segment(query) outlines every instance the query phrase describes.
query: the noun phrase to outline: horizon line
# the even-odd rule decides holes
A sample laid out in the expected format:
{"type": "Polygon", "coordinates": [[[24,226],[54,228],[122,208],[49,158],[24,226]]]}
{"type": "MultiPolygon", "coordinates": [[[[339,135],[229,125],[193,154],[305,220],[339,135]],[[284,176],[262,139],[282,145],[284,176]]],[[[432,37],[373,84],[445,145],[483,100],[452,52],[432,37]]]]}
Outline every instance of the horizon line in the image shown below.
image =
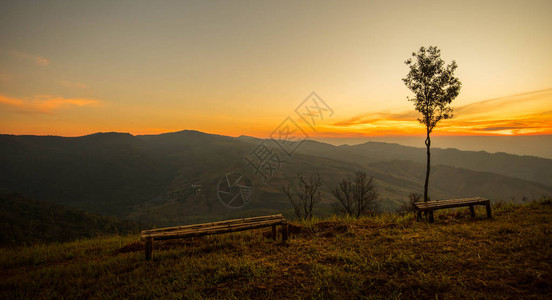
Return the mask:
{"type": "MultiPolygon", "coordinates": [[[[133,133],[129,131],[97,131],[85,134],[75,135],[43,134],[26,134],[4,133],[0,133],[0,135],[21,136],[65,137],[69,138],[73,138],[89,136],[97,134],[108,134],[112,133],[117,134],[128,134],[134,136],[150,136],[186,132],[196,132],[205,134],[232,137],[248,137],[262,139],[267,139],[270,137],[263,137],[245,134],[226,134],[203,131],[195,129],[184,129],[180,130],[152,133],[133,133]]],[[[374,135],[342,135],[338,136],[334,135],[321,135],[309,137],[308,140],[314,140],[322,138],[325,139],[339,139],[343,138],[352,139],[375,138],[380,138],[391,137],[395,138],[400,137],[425,137],[425,134],[396,134],[374,135]]],[[[466,134],[462,133],[456,134],[448,132],[446,133],[442,133],[434,132],[431,137],[515,137],[538,136],[552,136],[552,134],[532,133],[511,135],[499,134],[466,134]]]]}

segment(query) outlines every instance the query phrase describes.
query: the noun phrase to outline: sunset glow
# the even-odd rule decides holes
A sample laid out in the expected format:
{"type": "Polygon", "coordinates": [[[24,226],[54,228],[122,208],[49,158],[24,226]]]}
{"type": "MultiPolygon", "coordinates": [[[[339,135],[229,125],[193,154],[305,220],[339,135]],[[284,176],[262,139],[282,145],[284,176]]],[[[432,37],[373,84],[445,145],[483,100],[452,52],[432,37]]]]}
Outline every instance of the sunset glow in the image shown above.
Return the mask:
{"type": "MultiPolygon", "coordinates": [[[[486,100],[455,108],[453,119],[443,121],[434,134],[441,135],[513,135],[552,134],[552,89],[551,89],[486,100]]],[[[356,116],[348,120],[338,122],[324,126],[325,130],[338,132],[346,135],[349,131],[368,136],[424,134],[426,128],[417,121],[418,115],[415,111],[406,111],[402,113],[375,113],[356,116]]]]}
{"type": "Polygon", "coordinates": [[[459,66],[457,75],[463,84],[459,97],[453,102],[454,118],[440,123],[434,135],[533,135],[552,134],[552,36],[551,27],[552,1],[519,1],[417,2],[353,1],[339,4],[323,1],[292,3],[277,5],[272,3],[206,2],[158,3],[152,2],[80,3],[62,2],[30,4],[19,2],[4,4],[0,25],[0,133],[76,136],[102,131],[117,131],[135,134],[153,134],[190,129],[233,136],[246,135],[266,137],[314,90],[336,111],[333,116],[320,121],[316,130],[309,130],[310,137],[350,137],[400,135],[423,135],[425,130],[407,97],[410,93],[401,80],[408,71],[403,61],[421,46],[436,45],[442,50],[444,61],[456,60],[459,66]]]}

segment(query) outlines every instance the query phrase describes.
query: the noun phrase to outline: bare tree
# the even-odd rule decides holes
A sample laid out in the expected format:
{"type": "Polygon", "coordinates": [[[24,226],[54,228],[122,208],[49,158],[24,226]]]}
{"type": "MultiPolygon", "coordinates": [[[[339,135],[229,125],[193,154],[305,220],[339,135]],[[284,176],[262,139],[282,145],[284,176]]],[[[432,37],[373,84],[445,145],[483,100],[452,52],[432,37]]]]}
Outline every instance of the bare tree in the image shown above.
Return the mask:
{"type": "Polygon", "coordinates": [[[321,201],[321,193],[319,189],[321,185],[321,179],[319,174],[313,175],[307,179],[303,175],[299,174],[297,176],[299,188],[296,188],[290,184],[287,186],[282,187],[283,192],[285,193],[292,205],[298,219],[307,220],[311,219],[313,215],[313,209],[315,205],[321,201]]]}
{"type": "Polygon", "coordinates": [[[412,52],[412,57],[405,62],[410,68],[409,72],[403,80],[406,86],[414,93],[415,97],[407,99],[414,102],[416,110],[422,114],[422,118],[418,118],[418,121],[426,126],[426,137],[425,144],[427,148],[427,157],[426,174],[424,188],[424,201],[428,201],[428,189],[430,169],[430,147],[431,145],[430,134],[436,126],[438,122],[444,119],[452,118],[452,108],[449,106],[453,99],[457,97],[460,91],[461,83],[454,75],[457,66],[455,61],[446,66],[440,55],[440,51],[437,47],[431,46],[427,48],[421,47],[417,53],[412,52]]]}
{"type": "Polygon", "coordinates": [[[342,207],[342,211],[346,214],[357,218],[363,215],[375,211],[375,202],[379,196],[373,181],[373,177],[368,178],[365,172],[357,172],[354,179],[346,178],[339,183],[332,192],[342,207]]]}

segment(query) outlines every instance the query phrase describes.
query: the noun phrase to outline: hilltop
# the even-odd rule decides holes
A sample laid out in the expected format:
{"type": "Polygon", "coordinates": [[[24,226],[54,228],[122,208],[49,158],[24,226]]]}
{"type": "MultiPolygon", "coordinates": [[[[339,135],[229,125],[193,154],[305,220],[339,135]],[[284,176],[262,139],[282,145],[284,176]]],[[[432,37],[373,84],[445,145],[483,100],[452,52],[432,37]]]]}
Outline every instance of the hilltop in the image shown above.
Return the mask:
{"type": "Polygon", "coordinates": [[[130,297],[147,298],[298,298],[526,298],[549,299],[552,295],[552,241],[549,236],[552,229],[552,201],[547,200],[525,204],[496,204],[493,208],[494,219],[484,219],[482,210],[477,212],[478,218],[471,219],[466,209],[438,212],[434,224],[414,221],[414,215],[383,215],[352,220],[337,217],[305,223],[296,223],[291,227],[292,237],[286,246],[268,238],[271,229],[251,231],[155,244],[154,259],[149,262],[144,260],[143,246],[137,235],[102,237],[67,243],[44,245],[2,250],[0,261],[0,289],[4,298],[126,298],[130,297]]]}

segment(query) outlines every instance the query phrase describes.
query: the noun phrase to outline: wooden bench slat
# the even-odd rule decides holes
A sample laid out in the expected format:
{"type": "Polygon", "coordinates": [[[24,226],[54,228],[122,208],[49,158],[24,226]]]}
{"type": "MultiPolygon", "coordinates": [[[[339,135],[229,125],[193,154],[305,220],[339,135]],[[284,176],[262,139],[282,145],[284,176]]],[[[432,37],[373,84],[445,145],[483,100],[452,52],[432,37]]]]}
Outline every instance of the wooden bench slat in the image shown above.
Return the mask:
{"type": "Polygon", "coordinates": [[[282,225],[282,242],[286,241],[288,237],[287,221],[282,214],[275,215],[247,218],[229,220],[216,222],[179,226],[147,230],[141,231],[141,239],[145,241],[145,254],[146,260],[152,259],[153,245],[153,241],[203,236],[216,234],[242,231],[272,226],[272,230],[273,238],[276,239],[276,225],[282,225]]]}
{"type": "Polygon", "coordinates": [[[185,235],[191,233],[205,233],[213,230],[217,230],[222,229],[231,230],[238,227],[254,227],[260,225],[267,227],[273,225],[279,225],[286,222],[285,220],[279,219],[273,220],[268,220],[253,222],[242,223],[230,224],[221,224],[217,226],[195,228],[177,229],[176,230],[159,232],[142,234],[142,238],[153,237],[155,240],[162,236],[165,237],[169,237],[174,236],[176,239],[178,236],[185,235]]]}
{"type": "Polygon", "coordinates": [[[271,225],[261,224],[255,224],[257,225],[238,226],[231,228],[222,228],[214,230],[198,232],[191,232],[167,236],[156,236],[152,238],[155,240],[178,239],[178,238],[195,237],[209,235],[224,233],[243,231],[248,230],[261,228],[265,227],[269,227],[271,225]]]}
{"type": "Polygon", "coordinates": [[[158,232],[170,231],[191,228],[195,228],[215,226],[223,224],[240,223],[254,222],[257,221],[271,219],[285,219],[283,215],[278,214],[276,215],[264,216],[260,217],[256,217],[237,219],[228,220],[215,222],[187,225],[171,227],[167,227],[155,229],[145,230],[140,233],[142,234],[146,234],[158,232]]]}
{"type": "Polygon", "coordinates": [[[413,204],[417,211],[418,218],[421,218],[421,211],[429,213],[430,222],[433,222],[433,211],[436,210],[450,208],[469,206],[470,210],[470,214],[474,217],[475,216],[475,212],[473,207],[476,205],[482,205],[486,206],[487,214],[488,217],[491,218],[490,200],[480,197],[473,197],[475,198],[470,198],[452,199],[432,201],[422,202],[417,202],[413,203],[413,204]]]}
{"type": "Polygon", "coordinates": [[[442,209],[459,207],[475,205],[485,205],[485,203],[468,203],[460,205],[456,204],[448,204],[436,206],[423,207],[419,207],[418,209],[423,211],[428,210],[435,210],[442,209]]]}
{"type": "Polygon", "coordinates": [[[452,203],[461,203],[472,202],[483,201],[487,201],[487,199],[479,197],[474,197],[476,198],[467,198],[453,199],[439,200],[435,200],[424,202],[417,202],[414,204],[433,204],[452,203]]]}
{"type": "Polygon", "coordinates": [[[422,207],[429,207],[438,206],[451,205],[453,204],[458,205],[462,205],[466,204],[467,205],[481,203],[485,203],[489,201],[489,200],[482,198],[467,198],[463,199],[456,199],[442,200],[438,200],[423,202],[418,202],[414,203],[415,206],[422,207]]]}
{"type": "Polygon", "coordinates": [[[152,229],[142,231],[142,233],[148,233],[164,231],[169,231],[179,229],[189,228],[204,227],[215,226],[220,224],[239,223],[253,222],[261,220],[274,219],[284,219],[283,215],[279,214],[275,215],[265,216],[260,217],[256,217],[236,219],[228,220],[213,222],[187,225],[171,227],[166,227],[162,228],[152,229]]]}
{"type": "Polygon", "coordinates": [[[443,202],[460,202],[474,200],[485,200],[485,198],[479,197],[472,197],[468,198],[464,198],[450,199],[438,200],[434,200],[426,202],[422,202],[422,203],[443,202]]]}
{"type": "Polygon", "coordinates": [[[423,207],[430,207],[448,205],[464,205],[479,204],[483,204],[489,201],[484,199],[483,200],[479,200],[461,201],[455,201],[451,202],[451,201],[423,202],[419,202],[415,203],[416,206],[423,207]]]}

